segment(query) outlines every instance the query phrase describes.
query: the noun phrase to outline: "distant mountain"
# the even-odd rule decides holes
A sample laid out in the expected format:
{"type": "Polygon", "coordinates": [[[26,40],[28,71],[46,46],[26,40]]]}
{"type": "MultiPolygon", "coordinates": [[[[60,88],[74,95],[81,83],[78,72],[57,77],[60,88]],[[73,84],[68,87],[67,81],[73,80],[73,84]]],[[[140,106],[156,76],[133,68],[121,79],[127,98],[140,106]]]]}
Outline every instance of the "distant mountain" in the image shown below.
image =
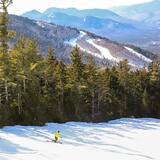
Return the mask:
{"type": "Polygon", "coordinates": [[[149,3],[145,3],[137,5],[129,6],[112,8],[112,11],[106,10],[96,9],[92,9],[80,10],[73,8],[64,9],[58,8],[52,8],[48,9],[43,13],[34,10],[30,12],[25,13],[21,16],[27,17],[31,19],[49,22],[50,23],[54,23],[59,25],[75,27],[79,29],[83,29],[101,36],[106,37],[118,42],[123,43],[127,43],[135,45],[155,53],[160,56],[160,35],[159,37],[160,28],[159,11],[151,13],[153,14],[148,14],[149,11],[153,11],[153,9],[157,9],[160,1],[156,0],[158,1],[153,1],[149,3]],[[135,21],[136,17],[141,17],[142,13],[147,15],[143,16],[144,20],[135,21]],[[121,16],[113,12],[114,11],[123,16],[121,16]],[[154,14],[156,16],[150,16],[154,14]],[[128,19],[132,17],[132,20],[128,19]],[[118,12],[119,10],[122,12],[118,12]],[[124,15],[123,13],[124,8],[124,15]]]}
{"type": "MultiPolygon", "coordinates": [[[[67,19],[72,19],[77,20],[75,19],[81,20],[81,24],[86,17],[95,17],[101,19],[111,19],[118,22],[129,23],[133,23],[135,22],[128,19],[124,18],[109,10],[105,9],[90,9],[80,10],[73,8],[50,8],[45,11],[46,12],[41,13],[35,10],[30,11],[23,14],[21,15],[24,17],[25,17],[36,20],[41,20],[53,22],[58,21],[58,18],[62,18],[62,21],[64,21],[67,19]]],[[[71,23],[71,21],[67,21],[69,22],[65,24],[67,25],[71,23]]]]}
{"type": "Polygon", "coordinates": [[[24,15],[24,17],[30,17],[32,19],[40,19],[43,14],[36,10],[31,10],[33,11],[26,12],[24,15]]]}
{"type": "Polygon", "coordinates": [[[110,8],[110,10],[111,10],[116,13],[120,15],[121,16],[131,19],[139,21],[148,22],[149,22],[149,19],[156,19],[160,20],[160,0],[153,0],[150,2],[135,5],[127,6],[123,6],[110,8]]]}
{"type": "Polygon", "coordinates": [[[108,37],[112,39],[117,40],[122,39],[118,37],[123,33],[124,38],[125,37],[130,37],[129,33],[135,34],[139,33],[142,31],[138,28],[141,28],[141,24],[138,23],[134,21],[129,20],[118,15],[108,10],[94,9],[83,10],[79,10],[72,8],[65,9],[55,8],[49,8],[51,9],[47,9],[44,13],[40,13],[40,15],[37,11],[34,18],[34,13],[35,11],[28,12],[23,14],[22,16],[25,17],[36,20],[47,21],[45,22],[54,23],[60,25],[75,27],[79,29],[84,29],[88,31],[92,32],[101,36],[108,37]]]}
{"type": "Polygon", "coordinates": [[[160,34],[159,36],[160,30],[160,0],[152,0],[152,1],[145,3],[135,5],[127,6],[123,6],[110,8],[110,10],[126,18],[130,18],[130,19],[139,21],[139,23],[141,23],[145,26],[144,30],[142,26],[142,32],[140,32],[137,34],[134,33],[134,34],[128,37],[132,37],[132,39],[128,39],[127,36],[116,38],[116,40],[123,42],[125,42],[140,46],[141,47],[151,51],[155,53],[160,56],[160,34]]]}
{"type": "Polygon", "coordinates": [[[61,8],[50,8],[46,10],[43,14],[47,15],[51,15],[55,13],[62,13],[72,16],[74,16],[82,18],[89,16],[92,16],[100,18],[109,18],[113,19],[120,18],[120,16],[113,12],[109,10],[105,9],[88,9],[80,10],[73,8],[69,8],[65,9],[61,8]]]}
{"type": "Polygon", "coordinates": [[[78,16],[78,17],[72,15],[68,15],[63,13],[57,12],[50,14],[46,14],[44,13],[40,16],[36,14],[35,13],[35,17],[32,15],[34,15],[32,11],[31,10],[31,15],[28,13],[22,15],[31,19],[39,20],[48,22],[53,23],[60,25],[75,27],[77,28],[84,29],[91,31],[96,32],[96,30],[107,30],[108,32],[119,31],[131,31],[137,30],[135,26],[129,23],[121,22],[112,19],[106,18],[105,19],[96,17],[94,16],[90,16],[82,17],[78,16]]]}
{"type": "Polygon", "coordinates": [[[74,28],[61,26],[45,22],[33,20],[26,18],[13,15],[9,17],[12,19],[13,23],[10,24],[9,28],[16,31],[18,33],[16,38],[11,42],[11,46],[15,42],[20,34],[24,34],[28,37],[31,37],[37,40],[39,44],[41,53],[46,53],[49,46],[55,48],[55,51],[58,58],[63,59],[67,64],[69,61],[69,54],[73,46],[78,45],[83,52],[85,57],[91,54],[94,58],[97,64],[102,65],[111,65],[115,64],[121,60],[128,59],[130,65],[135,68],[140,68],[148,65],[151,60],[157,57],[150,52],[142,50],[136,47],[117,43],[105,38],[103,38],[92,33],[83,30],[79,30],[74,28]]]}
{"type": "Polygon", "coordinates": [[[80,10],[73,8],[66,8],[68,9],[60,8],[50,8],[45,11],[46,12],[41,13],[35,10],[30,11],[23,14],[22,15],[23,17],[27,17],[31,19],[40,20],[45,20],[53,22],[55,20],[52,18],[59,18],[60,15],[63,19],[65,18],[74,17],[78,19],[83,19],[89,16],[105,19],[109,19],[125,21],[123,20],[126,20],[115,13],[111,11],[107,10],[97,9],[90,9],[80,10]]]}
{"type": "Polygon", "coordinates": [[[82,27],[84,28],[93,29],[91,28],[99,30],[97,29],[100,29],[113,30],[111,31],[116,30],[123,29],[123,30],[127,29],[128,30],[136,30],[136,27],[133,25],[132,24],[119,22],[112,19],[105,19],[99,18],[92,16],[88,16],[83,20],[82,27]]]}

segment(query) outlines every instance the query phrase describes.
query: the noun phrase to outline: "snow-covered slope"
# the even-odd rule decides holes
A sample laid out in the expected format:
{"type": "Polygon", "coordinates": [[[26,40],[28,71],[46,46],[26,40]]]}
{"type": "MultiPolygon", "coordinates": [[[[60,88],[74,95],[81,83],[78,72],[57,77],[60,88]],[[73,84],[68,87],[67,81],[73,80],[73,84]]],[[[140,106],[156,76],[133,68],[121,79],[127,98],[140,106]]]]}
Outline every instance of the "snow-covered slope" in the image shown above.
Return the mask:
{"type": "Polygon", "coordinates": [[[125,47],[125,48],[135,55],[147,62],[151,63],[151,59],[148,58],[137,52],[131,48],[127,47],[125,47]]]}
{"type": "Polygon", "coordinates": [[[111,160],[159,160],[160,156],[159,147],[160,149],[160,120],[156,119],[122,119],[104,123],[100,123],[96,124],[88,123],[81,123],[71,122],[63,124],[48,124],[42,127],[36,127],[30,126],[26,127],[22,126],[6,127],[0,130],[0,160],[66,160],[90,160],[88,159],[97,160],[97,159],[104,160],[108,159],[111,160]],[[61,140],[62,144],[56,144],[52,142],[48,142],[48,140],[54,138],[53,134],[55,130],[61,130],[61,140]]]}
{"type": "Polygon", "coordinates": [[[80,33],[78,37],[65,41],[63,42],[66,44],[68,44],[72,46],[76,46],[77,45],[77,41],[84,37],[86,34],[85,32],[81,31],[80,32],[80,33]]]}
{"type": "Polygon", "coordinates": [[[116,61],[118,60],[114,57],[113,57],[108,48],[106,48],[96,44],[96,42],[95,44],[93,39],[89,39],[88,41],[87,39],[87,42],[99,50],[103,59],[104,58],[114,61],[116,61]]]}
{"type": "MultiPolygon", "coordinates": [[[[42,54],[46,54],[49,46],[54,48],[57,58],[63,60],[67,63],[69,63],[69,55],[71,50],[73,46],[78,45],[84,53],[85,58],[90,54],[94,57],[96,64],[101,65],[109,64],[111,66],[121,60],[128,59],[129,63],[130,64],[135,67],[140,68],[148,65],[150,61],[156,57],[152,53],[142,50],[138,48],[138,52],[135,51],[135,47],[130,46],[130,48],[126,48],[127,44],[126,45],[115,42],[106,38],[101,37],[89,32],[69,27],[56,25],[51,23],[40,21],[31,20],[27,18],[11,15],[10,18],[14,22],[10,24],[9,29],[17,32],[17,36],[23,34],[24,34],[28,37],[31,37],[37,40],[42,54]]],[[[13,43],[17,40],[16,38],[11,41],[13,43]]]]}
{"type": "Polygon", "coordinates": [[[66,45],[75,46],[79,46],[81,50],[87,52],[85,53],[91,54],[97,57],[102,60],[105,59],[115,64],[122,60],[127,59],[128,59],[130,65],[137,68],[143,68],[143,67],[148,65],[152,60],[149,58],[139,53],[133,49],[118,43],[111,41],[111,40],[96,36],[95,35],[84,31],[80,31],[79,35],[66,41],[65,42],[66,45]]]}

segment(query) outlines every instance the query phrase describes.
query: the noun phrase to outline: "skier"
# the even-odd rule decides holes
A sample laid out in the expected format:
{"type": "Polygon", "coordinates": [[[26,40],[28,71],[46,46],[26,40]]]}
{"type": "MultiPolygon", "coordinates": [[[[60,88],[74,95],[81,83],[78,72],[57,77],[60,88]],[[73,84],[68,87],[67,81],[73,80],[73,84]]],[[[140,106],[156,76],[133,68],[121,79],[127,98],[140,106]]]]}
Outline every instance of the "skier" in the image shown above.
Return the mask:
{"type": "Polygon", "coordinates": [[[55,134],[55,140],[54,141],[55,143],[59,140],[60,136],[60,131],[56,131],[55,134]]]}

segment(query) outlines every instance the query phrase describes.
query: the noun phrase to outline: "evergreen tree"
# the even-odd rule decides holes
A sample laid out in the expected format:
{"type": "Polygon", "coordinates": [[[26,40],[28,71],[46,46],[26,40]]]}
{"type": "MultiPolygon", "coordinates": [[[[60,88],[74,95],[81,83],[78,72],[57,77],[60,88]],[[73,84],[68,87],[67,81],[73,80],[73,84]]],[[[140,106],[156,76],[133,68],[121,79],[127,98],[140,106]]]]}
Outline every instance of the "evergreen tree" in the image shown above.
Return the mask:
{"type": "Polygon", "coordinates": [[[94,60],[92,56],[91,55],[88,59],[87,63],[86,63],[84,71],[85,75],[86,88],[87,86],[86,90],[88,93],[87,99],[86,100],[91,109],[91,111],[89,112],[91,115],[92,120],[94,120],[95,116],[96,108],[98,113],[98,107],[96,103],[98,101],[97,97],[96,97],[98,93],[97,80],[98,76],[97,75],[97,69],[95,63],[94,65],[94,60]]]}
{"type": "Polygon", "coordinates": [[[125,116],[127,115],[127,99],[129,96],[129,91],[130,91],[129,89],[130,85],[129,87],[130,83],[129,85],[130,81],[130,68],[128,64],[128,60],[126,60],[119,62],[119,63],[116,69],[117,69],[118,76],[119,86],[119,91],[121,92],[122,104],[123,104],[122,115],[125,116]]]}
{"type": "Polygon", "coordinates": [[[149,75],[150,81],[149,92],[151,105],[150,106],[150,112],[151,116],[156,115],[156,116],[160,115],[160,93],[159,95],[160,91],[160,61],[155,61],[151,63],[149,67],[149,75]]]}
{"type": "Polygon", "coordinates": [[[64,113],[65,107],[64,109],[65,103],[65,95],[66,79],[66,73],[67,75],[66,71],[67,69],[65,65],[61,60],[57,65],[56,68],[56,90],[57,100],[58,114],[61,121],[63,121],[63,118],[64,120],[67,116],[65,117],[64,113]]]}
{"type": "Polygon", "coordinates": [[[27,120],[32,122],[33,118],[36,122],[38,116],[38,108],[40,104],[41,93],[40,90],[40,79],[39,75],[41,67],[40,66],[41,62],[40,64],[41,59],[38,53],[38,48],[37,44],[34,40],[26,38],[26,37],[22,36],[14,46],[10,53],[11,57],[12,70],[14,83],[17,84],[16,90],[12,97],[13,97],[13,101],[18,102],[13,104],[18,108],[19,117],[20,116],[22,120],[26,120],[27,116],[34,116],[31,118],[27,120]],[[32,103],[33,104],[29,104],[29,99],[32,103]]]}
{"type": "Polygon", "coordinates": [[[8,16],[8,7],[12,4],[12,0],[0,0],[0,53],[3,54],[7,54],[8,50],[8,42],[10,37],[9,36],[8,25],[9,21],[8,16]]]}
{"type": "Polygon", "coordinates": [[[69,65],[64,64],[62,61],[57,60],[53,49],[50,47],[46,56],[42,56],[39,52],[37,43],[35,40],[27,38],[23,36],[15,43],[13,47],[9,49],[8,44],[12,34],[7,28],[9,21],[7,8],[13,2],[10,0],[0,0],[0,83],[0,125],[24,124],[31,125],[35,124],[41,125],[47,122],[61,122],[74,120],[75,121],[105,121],[111,119],[123,117],[151,117],[158,118],[160,114],[160,61],[154,61],[149,65],[148,69],[131,70],[127,60],[122,61],[117,65],[110,68],[99,67],[95,64],[92,55],[85,62],[83,59],[83,54],[77,46],[73,48],[70,55],[71,61],[69,65]]]}
{"type": "MultiPolygon", "coordinates": [[[[8,110],[9,102],[9,85],[11,84],[10,79],[10,59],[8,51],[8,42],[12,34],[11,33],[8,29],[8,25],[9,21],[8,16],[8,8],[12,2],[12,0],[0,0],[0,106],[4,107],[5,108],[1,108],[0,110],[2,109],[2,112],[6,112],[6,117],[10,115],[8,115],[9,109],[8,110]]],[[[2,113],[1,115],[3,115],[2,113]]]]}
{"type": "Polygon", "coordinates": [[[144,115],[148,115],[149,111],[150,100],[148,99],[150,99],[149,95],[147,91],[147,89],[145,89],[142,96],[143,107],[144,105],[143,109],[144,107],[143,113],[144,115]]]}
{"type": "Polygon", "coordinates": [[[74,97],[72,97],[73,99],[72,100],[74,104],[75,115],[79,120],[80,116],[80,109],[81,111],[80,106],[82,105],[81,102],[82,96],[81,92],[81,88],[83,84],[84,70],[83,58],[83,54],[82,53],[78,47],[77,45],[71,52],[70,55],[71,60],[71,64],[68,71],[68,86],[71,90],[72,96],[74,97]]]}

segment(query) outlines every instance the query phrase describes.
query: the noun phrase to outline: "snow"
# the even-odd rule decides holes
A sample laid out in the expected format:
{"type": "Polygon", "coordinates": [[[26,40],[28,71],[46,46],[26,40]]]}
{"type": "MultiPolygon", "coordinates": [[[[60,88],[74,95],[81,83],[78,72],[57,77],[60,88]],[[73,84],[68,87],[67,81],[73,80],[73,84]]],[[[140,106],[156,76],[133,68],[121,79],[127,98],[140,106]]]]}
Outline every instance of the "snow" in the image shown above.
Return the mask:
{"type": "Polygon", "coordinates": [[[78,37],[68,40],[70,41],[66,41],[63,43],[68,44],[74,47],[75,46],[77,45],[81,50],[90,54],[101,59],[103,59],[103,56],[101,55],[98,54],[100,53],[94,53],[87,49],[85,49],[82,47],[77,43],[78,41],[79,40],[88,34],[82,31],[80,31],[80,35],[78,37]]]}
{"type": "Polygon", "coordinates": [[[152,60],[141,54],[137,52],[131,48],[125,46],[126,49],[141,59],[149,63],[153,62],[152,61],[152,60]]]}
{"type": "MultiPolygon", "coordinates": [[[[90,54],[101,59],[106,59],[110,60],[114,62],[118,62],[122,60],[123,60],[123,59],[119,57],[119,58],[113,56],[108,48],[102,46],[98,44],[97,45],[95,41],[101,41],[101,39],[97,39],[89,38],[85,37],[87,34],[86,32],[82,31],[80,31],[79,37],[78,35],[76,38],[73,38],[67,41],[65,41],[65,44],[68,44],[72,46],[76,46],[77,45],[81,50],[90,54]],[[83,39],[81,38],[85,38],[84,37],[86,38],[84,40],[91,45],[96,48],[99,52],[95,52],[91,51],[88,49],[82,47],[82,46],[78,44],[78,40],[83,39]]],[[[145,62],[150,63],[152,60],[148,58],[137,52],[131,48],[125,46],[123,47],[129,51],[129,52],[145,62]]],[[[136,68],[142,68],[144,67],[144,63],[140,63],[130,60],[129,63],[129,65],[134,66],[136,68]]]]}
{"type": "Polygon", "coordinates": [[[21,126],[6,127],[0,130],[0,160],[50,160],[54,159],[59,160],[90,160],[88,159],[97,160],[97,159],[104,160],[108,159],[111,160],[160,160],[160,154],[159,150],[160,146],[160,120],[156,119],[120,119],[118,120],[111,121],[108,123],[80,123],[72,122],[61,124],[52,123],[42,127],[30,126],[25,127],[21,126]],[[55,143],[51,142],[47,142],[48,139],[52,139],[54,136],[54,130],[61,130],[61,142],[64,144],[55,143]]]}
{"type": "Polygon", "coordinates": [[[145,67],[146,66],[140,63],[133,62],[131,63],[132,62],[127,63],[131,66],[132,66],[136,69],[140,69],[141,67],[141,69],[145,67]]]}
{"type": "Polygon", "coordinates": [[[66,41],[63,43],[71,45],[72,46],[76,46],[77,45],[77,41],[84,37],[86,34],[85,32],[81,31],[80,32],[80,33],[78,37],[68,40],[70,41],[66,41]]]}
{"type": "Polygon", "coordinates": [[[50,14],[49,13],[48,18],[55,18],[55,15],[54,14],[50,14]]]}
{"type": "Polygon", "coordinates": [[[117,61],[118,60],[114,57],[112,55],[108,49],[99,45],[98,45],[94,43],[94,39],[90,39],[86,41],[89,43],[99,50],[102,56],[106,59],[113,60],[113,61],[117,61]]]}
{"type": "Polygon", "coordinates": [[[41,27],[44,28],[45,28],[45,24],[44,26],[43,22],[39,21],[36,21],[36,24],[41,27]]]}
{"type": "Polygon", "coordinates": [[[81,51],[89,53],[87,54],[92,54],[90,55],[97,57],[101,59],[105,58],[104,57],[98,53],[95,53],[87,49],[82,48],[81,46],[77,44],[77,45],[81,50],[81,51]]]}

